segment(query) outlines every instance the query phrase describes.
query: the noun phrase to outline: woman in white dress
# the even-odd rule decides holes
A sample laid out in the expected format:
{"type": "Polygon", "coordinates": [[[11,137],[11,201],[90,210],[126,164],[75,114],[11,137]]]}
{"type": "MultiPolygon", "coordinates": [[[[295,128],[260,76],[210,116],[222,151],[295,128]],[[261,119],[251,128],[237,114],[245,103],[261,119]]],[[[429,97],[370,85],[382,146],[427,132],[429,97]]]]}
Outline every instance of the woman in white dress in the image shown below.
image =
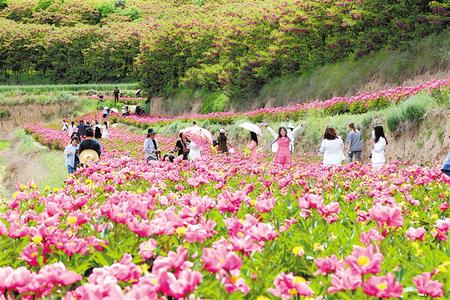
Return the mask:
{"type": "Polygon", "coordinates": [[[324,138],[322,141],[319,152],[323,155],[323,164],[326,166],[340,166],[342,162],[345,158],[344,151],[344,144],[341,138],[337,135],[337,131],[331,127],[327,127],[324,134],[324,138]]]}
{"type": "Polygon", "coordinates": [[[104,139],[108,138],[108,128],[109,130],[108,122],[106,121],[104,121],[102,128],[102,136],[104,139]]]}
{"type": "Polygon", "coordinates": [[[382,126],[375,126],[373,131],[372,133],[374,140],[374,145],[371,154],[372,167],[376,169],[381,169],[385,163],[385,148],[388,143],[384,133],[384,130],[382,126]]]}

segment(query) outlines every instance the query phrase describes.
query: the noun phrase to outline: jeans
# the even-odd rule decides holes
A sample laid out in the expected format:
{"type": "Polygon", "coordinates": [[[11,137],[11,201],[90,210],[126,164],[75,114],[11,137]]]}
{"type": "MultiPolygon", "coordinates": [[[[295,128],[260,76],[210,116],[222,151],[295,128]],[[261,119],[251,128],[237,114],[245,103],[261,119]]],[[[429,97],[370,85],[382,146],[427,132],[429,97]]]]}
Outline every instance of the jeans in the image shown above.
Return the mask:
{"type": "Polygon", "coordinates": [[[350,151],[348,156],[348,160],[351,164],[352,161],[361,161],[361,151],[350,151]]]}
{"type": "Polygon", "coordinates": [[[75,171],[75,167],[73,167],[69,165],[67,165],[67,169],[69,174],[73,174],[75,171]]]}

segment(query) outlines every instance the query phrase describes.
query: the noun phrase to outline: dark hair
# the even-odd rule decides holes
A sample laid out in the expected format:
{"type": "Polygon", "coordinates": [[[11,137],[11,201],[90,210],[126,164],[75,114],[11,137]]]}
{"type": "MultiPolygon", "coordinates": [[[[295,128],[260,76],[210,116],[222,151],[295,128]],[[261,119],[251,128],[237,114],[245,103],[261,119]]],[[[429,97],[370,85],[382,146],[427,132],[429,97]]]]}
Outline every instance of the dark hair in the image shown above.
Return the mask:
{"type": "Polygon", "coordinates": [[[348,125],[351,130],[356,131],[356,127],[355,127],[354,123],[351,123],[348,125]]]}
{"type": "Polygon", "coordinates": [[[250,133],[250,137],[252,141],[255,141],[258,146],[258,138],[256,133],[251,131],[250,133]]]}
{"type": "Polygon", "coordinates": [[[287,131],[286,127],[282,126],[279,128],[278,134],[278,138],[281,138],[282,137],[281,132],[283,129],[284,129],[286,133],[286,137],[289,137],[287,135],[288,131],[287,131]]]}
{"type": "Polygon", "coordinates": [[[387,140],[385,136],[383,127],[381,126],[374,126],[375,138],[375,143],[377,143],[380,137],[383,137],[385,139],[386,143],[387,144],[388,144],[387,140]]]}
{"type": "Polygon", "coordinates": [[[183,133],[184,132],[180,132],[179,134],[179,138],[182,139],[183,133]]]}
{"type": "Polygon", "coordinates": [[[105,124],[106,129],[108,129],[108,122],[106,121],[104,121],[104,126],[105,124]]]}
{"type": "Polygon", "coordinates": [[[334,128],[330,127],[327,127],[325,130],[324,135],[324,139],[329,140],[333,140],[337,139],[337,132],[334,128]]]}
{"type": "Polygon", "coordinates": [[[75,123],[74,121],[71,121],[71,122],[72,127],[75,123]]]}
{"type": "Polygon", "coordinates": [[[92,128],[91,127],[87,127],[89,128],[86,128],[86,136],[89,137],[94,137],[94,132],[92,128]]]}

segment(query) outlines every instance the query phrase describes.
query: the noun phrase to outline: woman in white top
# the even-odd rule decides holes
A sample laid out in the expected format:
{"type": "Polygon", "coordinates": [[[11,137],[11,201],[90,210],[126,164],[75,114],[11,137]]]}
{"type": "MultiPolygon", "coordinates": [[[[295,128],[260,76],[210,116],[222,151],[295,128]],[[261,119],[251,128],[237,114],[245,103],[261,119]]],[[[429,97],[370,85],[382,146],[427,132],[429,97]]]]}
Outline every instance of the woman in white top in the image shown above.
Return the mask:
{"type": "Polygon", "coordinates": [[[189,145],[189,152],[188,157],[189,161],[193,161],[201,158],[201,146],[191,139],[191,141],[189,145]]]}
{"type": "Polygon", "coordinates": [[[371,155],[372,166],[376,169],[380,169],[385,163],[385,148],[388,143],[384,133],[384,130],[382,126],[376,126],[375,125],[374,130],[372,133],[374,140],[375,143],[372,150],[371,155]]]}
{"type": "Polygon", "coordinates": [[[345,158],[344,151],[344,144],[341,138],[337,135],[337,131],[331,127],[327,127],[324,134],[324,138],[321,145],[319,152],[323,154],[323,164],[326,166],[339,166],[345,158]]]}
{"type": "Polygon", "coordinates": [[[104,139],[108,138],[108,127],[109,129],[108,122],[106,121],[104,121],[102,128],[102,136],[104,139]]]}

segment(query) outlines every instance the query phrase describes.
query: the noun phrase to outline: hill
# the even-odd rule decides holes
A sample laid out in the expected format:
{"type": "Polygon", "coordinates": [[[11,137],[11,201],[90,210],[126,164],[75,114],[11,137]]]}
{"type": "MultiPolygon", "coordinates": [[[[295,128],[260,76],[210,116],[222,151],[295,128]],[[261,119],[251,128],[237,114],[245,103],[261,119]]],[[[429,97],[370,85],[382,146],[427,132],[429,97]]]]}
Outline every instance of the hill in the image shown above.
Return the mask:
{"type": "Polygon", "coordinates": [[[447,1],[390,2],[369,0],[365,1],[309,1],[287,0],[282,2],[273,0],[217,1],[199,0],[193,1],[173,0],[169,1],[109,0],[70,1],[52,0],[1,0],[0,5],[0,64],[4,81],[31,79],[77,83],[138,79],[149,96],[169,95],[180,88],[216,90],[223,92],[233,100],[257,94],[264,84],[276,77],[292,74],[302,74],[323,65],[336,62],[351,56],[362,57],[385,47],[398,48],[413,38],[421,38],[448,28],[449,5],[447,1]]]}

